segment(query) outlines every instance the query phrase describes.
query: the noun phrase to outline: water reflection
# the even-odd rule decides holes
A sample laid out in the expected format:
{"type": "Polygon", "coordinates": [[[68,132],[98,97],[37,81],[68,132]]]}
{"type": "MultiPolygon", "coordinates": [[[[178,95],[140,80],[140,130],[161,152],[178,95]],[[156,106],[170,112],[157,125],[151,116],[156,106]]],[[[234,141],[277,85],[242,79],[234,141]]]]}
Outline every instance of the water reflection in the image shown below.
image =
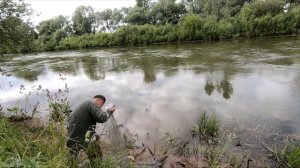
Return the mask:
{"type": "Polygon", "coordinates": [[[141,62],[141,66],[143,70],[144,74],[144,82],[147,83],[155,82],[156,80],[156,75],[154,70],[154,66],[152,62],[147,59],[143,59],[141,62]]]}
{"type": "Polygon", "coordinates": [[[24,70],[19,70],[12,74],[15,76],[21,78],[23,78],[30,81],[34,81],[38,80],[38,76],[40,76],[41,75],[43,71],[38,71],[26,69],[22,69],[24,70]]]}
{"type": "Polygon", "coordinates": [[[210,96],[213,92],[215,88],[215,86],[211,83],[207,81],[206,82],[206,83],[204,87],[204,88],[206,92],[206,94],[210,96]]]}
{"type": "MultiPolygon", "coordinates": [[[[249,41],[220,42],[213,44],[192,44],[180,46],[155,46],[146,48],[98,50],[51,53],[44,53],[36,55],[27,55],[13,58],[13,61],[0,63],[1,69],[13,76],[0,75],[1,86],[0,102],[7,107],[11,105],[19,105],[25,108],[29,108],[17,101],[23,98],[18,92],[21,84],[30,90],[31,86],[41,86],[55,92],[67,82],[70,90],[69,98],[74,109],[82,101],[89,98],[98,93],[106,95],[108,100],[118,104],[118,112],[115,117],[127,128],[142,135],[149,133],[161,135],[168,131],[175,131],[179,129],[187,129],[195,123],[199,114],[205,110],[211,112],[216,112],[225,119],[235,119],[241,123],[249,122],[254,118],[300,121],[299,101],[300,95],[300,56],[299,39],[278,39],[271,42],[249,41]],[[60,80],[60,74],[64,74],[66,78],[65,82],[60,80]],[[281,43],[286,44],[283,48],[281,43]],[[273,62],[271,60],[282,60],[273,62]]],[[[30,99],[31,103],[40,100],[47,101],[43,95],[37,95],[30,99]]]]}
{"type": "Polygon", "coordinates": [[[217,90],[219,93],[223,93],[223,97],[226,99],[229,99],[231,94],[233,93],[233,89],[232,85],[229,81],[225,80],[223,82],[222,80],[218,86],[217,84],[217,90]]]}
{"type": "Polygon", "coordinates": [[[82,57],[80,60],[83,69],[85,74],[92,80],[103,80],[105,77],[105,66],[102,65],[105,65],[105,62],[99,58],[86,56],[87,57],[82,57]]]}
{"type": "Polygon", "coordinates": [[[52,58],[51,63],[47,64],[48,68],[52,70],[53,72],[62,73],[62,72],[71,75],[75,75],[79,74],[80,66],[80,64],[77,58],[72,58],[73,57],[69,58],[59,58],[53,59],[52,58]]]}
{"type": "Polygon", "coordinates": [[[227,80],[223,80],[221,81],[219,82],[221,83],[214,84],[208,81],[206,81],[206,85],[205,83],[204,89],[207,95],[210,96],[214,91],[216,89],[218,93],[223,95],[223,98],[228,99],[230,98],[231,94],[233,94],[233,87],[231,83],[227,80]]]}

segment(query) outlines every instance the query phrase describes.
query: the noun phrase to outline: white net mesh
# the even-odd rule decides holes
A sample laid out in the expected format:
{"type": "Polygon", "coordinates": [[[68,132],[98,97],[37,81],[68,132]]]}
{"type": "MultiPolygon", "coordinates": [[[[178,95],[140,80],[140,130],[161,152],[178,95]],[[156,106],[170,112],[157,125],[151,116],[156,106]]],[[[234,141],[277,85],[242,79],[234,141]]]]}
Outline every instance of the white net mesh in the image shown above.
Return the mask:
{"type": "Polygon", "coordinates": [[[115,151],[119,151],[125,148],[124,139],[121,132],[119,128],[116,120],[114,116],[112,114],[107,121],[107,122],[103,124],[103,127],[100,133],[100,138],[108,143],[113,147],[115,151]]]}

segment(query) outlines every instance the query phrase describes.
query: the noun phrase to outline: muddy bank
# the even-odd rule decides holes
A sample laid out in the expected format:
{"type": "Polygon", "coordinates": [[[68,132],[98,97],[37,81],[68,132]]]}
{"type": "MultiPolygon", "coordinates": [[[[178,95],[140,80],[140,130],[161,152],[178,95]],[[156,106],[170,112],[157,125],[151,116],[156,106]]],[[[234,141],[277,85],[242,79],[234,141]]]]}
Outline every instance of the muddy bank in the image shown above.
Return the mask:
{"type": "MultiPolygon", "coordinates": [[[[92,142],[99,147],[98,153],[102,160],[111,159],[123,168],[130,167],[142,168],[146,167],[155,168],[183,168],[187,167],[194,168],[223,167],[275,167],[279,165],[278,161],[271,157],[270,149],[276,149],[280,151],[284,148],[287,143],[292,143],[299,144],[300,140],[299,134],[292,128],[289,129],[285,126],[274,127],[274,123],[278,124],[278,121],[270,121],[260,125],[248,124],[247,127],[242,125],[237,126],[236,121],[220,121],[213,116],[207,115],[202,115],[197,123],[187,131],[175,136],[170,133],[166,133],[163,137],[153,137],[150,134],[148,138],[141,137],[127,130],[125,131],[118,127],[116,122],[107,121],[114,126],[110,125],[99,134],[100,139],[92,142]]],[[[9,121],[13,124],[23,125],[25,129],[33,134],[38,134],[47,125],[39,119],[21,115],[23,116],[12,116],[8,117],[9,121]]],[[[84,163],[90,163],[87,157],[79,158],[80,165],[84,167],[84,163]]],[[[53,128],[58,132],[65,133],[58,122],[53,128]]]]}
{"type": "MultiPolygon", "coordinates": [[[[238,124],[235,120],[230,120],[220,121],[212,116],[206,115],[202,115],[197,123],[187,131],[175,134],[167,133],[161,137],[156,137],[148,134],[147,138],[139,136],[128,131],[120,132],[123,139],[119,142],[123,143],[126,152],[122,154],[129,165],[130,162],[135,167],[184,167],[200,168],[203,167],[275,167],[279,165],[278,160],[271,157],[275,154],[271,150],[276,150],[280,151],[284,149],[286,145],[291,143],[300,145],[300,138],[297,129],[286,127],[286,123],[275,120],[262,121],[250,122],[243,125],[238,124]],[[264,124],[255,124],[256,122],[263,123],[264,124]]],[[[107,139],[103,138],[99,143],[104,154],[109,156],[114,148],[107,139]]]]}

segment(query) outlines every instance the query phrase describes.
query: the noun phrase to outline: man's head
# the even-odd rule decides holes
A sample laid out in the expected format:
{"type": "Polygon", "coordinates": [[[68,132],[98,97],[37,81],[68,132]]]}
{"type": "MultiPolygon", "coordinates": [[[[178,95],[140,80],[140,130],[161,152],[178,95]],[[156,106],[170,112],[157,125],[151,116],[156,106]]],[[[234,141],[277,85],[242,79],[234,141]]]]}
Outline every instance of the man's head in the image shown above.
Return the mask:
{"type": "Polygon", "coordinates": [[[93,98],[93,99],[96,103],[97,105],[101,107],[105,104],[106,98],[102,95],[95,95],[93,98]]]}

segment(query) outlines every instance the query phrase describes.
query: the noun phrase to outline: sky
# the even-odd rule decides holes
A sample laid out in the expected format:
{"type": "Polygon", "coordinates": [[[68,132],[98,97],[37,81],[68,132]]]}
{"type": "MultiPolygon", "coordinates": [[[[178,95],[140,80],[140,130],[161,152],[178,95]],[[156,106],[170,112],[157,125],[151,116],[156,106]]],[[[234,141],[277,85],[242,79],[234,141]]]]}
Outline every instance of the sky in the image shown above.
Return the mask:
{"type": "Polygon", "coordinates": [[[37,13],[40,15],[38,17],[36,13],[32,18],[32,22],[36,25],[41,21],[52,18],[59,15],[69,16],[71,17],[76,8],[77,7],[81,5],[87,6],[91,6],[97,11],[103,10],[108,8],[113,9],[115,8],[130,7],[134,6],[136,2],[135,0],[24,0],[26,4],[27,3],[30,4],[32,9],[37,13]]]}

